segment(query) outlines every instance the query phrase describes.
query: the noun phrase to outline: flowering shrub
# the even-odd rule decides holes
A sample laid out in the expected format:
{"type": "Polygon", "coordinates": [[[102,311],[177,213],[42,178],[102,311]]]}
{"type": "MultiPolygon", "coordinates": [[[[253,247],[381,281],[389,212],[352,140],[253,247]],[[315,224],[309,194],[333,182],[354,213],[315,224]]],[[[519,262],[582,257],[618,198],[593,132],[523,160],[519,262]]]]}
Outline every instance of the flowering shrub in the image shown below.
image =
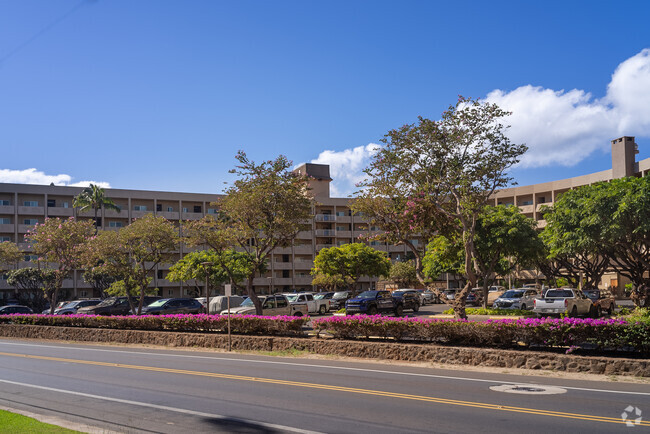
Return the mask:
{"type": "Polygon", "coordinates": [[[622,349],[650,353],[650,325],[642,322],[629,322],[621,319],[529,318],[490,320],[479,322],[451,319],[429,319],[402,317],[390,317],[359,315],[355,316],[335,317],[312,319],[312,327],[320,333],[327,332],[338,338],[349,339],[375,337],[432,342],[456,345],[496,347],[506,348],[521,345],[537,347],[568,347],[589,344],[601,349],[622,349]]]}
{"type": "MultiPolygon", "coordinates": [[[[83,315],[35,315],[14,314],[10,315],[0,315],[0,323],[9,323],[72,327],[102,328],[132,330],[162,330],[180,332],[226,332],[228,317],[224,315],[211,315],[201,314],[197,315],[181,314],[173,315],[109,316],[83,315]]],[[[308,317],[279,316],[231,315],[231,333],[240,334],[270,335],[281,336],[303,336],[302,328],[309,319],[308,317]]]]}

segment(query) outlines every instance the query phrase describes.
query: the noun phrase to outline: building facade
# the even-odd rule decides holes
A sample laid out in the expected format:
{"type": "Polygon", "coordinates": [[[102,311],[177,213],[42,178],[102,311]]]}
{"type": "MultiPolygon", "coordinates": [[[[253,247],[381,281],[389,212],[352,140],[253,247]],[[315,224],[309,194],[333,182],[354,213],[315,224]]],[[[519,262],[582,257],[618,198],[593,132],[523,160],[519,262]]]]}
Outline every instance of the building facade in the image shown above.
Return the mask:
{"type": "MultiPolygon", "coordinates": [[[[310,272],[315,256],[321,249],[358,241],[360,237],[379,229],[369,226],[363,217],[353,215],[350,208],[351,198],[330,198],[329,185],[331,180],[328,165],[305,164],[295,169],[301,173],[310,175],[312,192],[315,197],[312,213],[311,229],[300,232],[291,247],[276,249],[271,256],[266,275],[255,279],[253,283],[259,293],[268,293],[312,289],[310,272]]],[[[67,217],[93,218],[93,211],[80,212],[72,206],[74,197],[82,191],[81,187],[54,186],[0,183],[0,241],[16,242],[25,252],[25,259],[18,267],[36,266],[36,259],[23,238],[29,229],[49,217],[69,218],[67,217]]],[[[540,228],[545,225],[541,212],[541,206],[552,205],[562,193],[576,187],[627,176],[646,176],[650,170],[650,158],[636,162],[637,146],[633,137],[625,136],[612,141],[612,168],[601,172],[546,183],[508,188],[496,192],[491,199],[491,204],[516,205],[526,215],[536,220],[540,228]]],[[[120,212],[101,209],[98,224],[101,230],[119,230],[134,219],[150,213],[164,217],[174,223],[181,232],[183,221],[202,219],[205,215],[217,213],[213,204],[221,195],[133,190],[107,189],[106,194],[121,208],[120,212]]],[[[152,278],[152,286],[159,288],[162,297],[198,296],[197,292],[203,288],[202,282],[172,283],[165,278],[171,263],[157,267],[152,278]]],[[[65,280],[64,287],[70,298],[98,296],[82,278],[82,271],[75,271],[65,280]]],[[[370,246],[387,253],[393,261],[406,257],[408,248],[371,241],[370,246]]],[[[0,279],[0,305],[12,298],[13,290],[2,275],[0,279]]],[[[365,277],[360,282],[364,289],[375,288],[377,279],[365,277]]],[[[620,286],[620,276],[612,276],[603,286],[620,286]]],[[[179,259],[191,249],[181,245],[177,253],[179,259]]]]}

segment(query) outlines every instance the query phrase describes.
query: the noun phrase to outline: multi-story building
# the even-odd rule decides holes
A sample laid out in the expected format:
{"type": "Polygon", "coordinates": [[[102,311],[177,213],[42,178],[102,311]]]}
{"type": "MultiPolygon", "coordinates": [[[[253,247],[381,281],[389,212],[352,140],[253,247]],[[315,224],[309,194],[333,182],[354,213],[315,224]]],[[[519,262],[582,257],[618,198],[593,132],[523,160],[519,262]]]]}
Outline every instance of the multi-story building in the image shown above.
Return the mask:
{"type": "MultiPolygon", "coordinates": [[[[266,275],[255,279],[254,286],[261,293],[312,289],[310,272],[316,254],[323,248],[359,241],[359,237],[379,229],[369,226],[362,216],[351,214],[350,198],[331,198],[329,191],[330,176],[328,165],[305,164],[295,169],[311,177],[312,193],[315,197],[311,228],[300,232],[291,247],[277,249],[273,252],[266,275]]],[[[25,259],[18,267],[34,266],[37,259],[23,239],[29,228],[49,217],[70,217],[93,218],[93,211],[80,212],[72,206],[73,198],[81,192],[81,187],[55,186],[0,183],[0,241],[16,242],[25,252],[25,259]]],[[[492,204],[516,205],[528,216],[537,220],[540,227],[546,225],[539,210],[544,205],[551,205],[565,191],[580,186],[627,176],[646,176],[650,170],[650,158],[636,162],[637,146],[633,137],[622,137],[612,141],[612,168],[604,171],[582,176],[533,185],[512,187],[495,192],[492,204]]],[[[200,219],[206,215],[217,212],[212,204],[221,196],[214,194],[182,193],[135,190],[108,189],[106,193],[122,211],[100,210],[98,224],[102,230],[118,230],[134,219],[149,213],[166,217],[181,229],[183,221],[200,219]]],[[[168,297],[191,295],[202,286],[201,282],[174,283],[165,280],[169,266],[160,266],[153,275],[152,287],[159,287],[161,296],[168,297]]],[[[63,284],[72,297],[94,296],[91,287],[83,280],[81,271],[75,271],[63,284]]],[[[405,257],[408,248],[371,241],[370,246],[385,252],[394,260],[405,257]]],[[[0,304],[10,296],[13,291],[4,280],[0,280],[0,304]]],[[[365,277],[360,282],[364,288],[373,288],[377,279],[365,277]]],[[[190,249],[181,244],[178,254],[179,258],[190,249]]],[[[619,277],[615,276],[605,284],[616,286],[619,277]]]]}

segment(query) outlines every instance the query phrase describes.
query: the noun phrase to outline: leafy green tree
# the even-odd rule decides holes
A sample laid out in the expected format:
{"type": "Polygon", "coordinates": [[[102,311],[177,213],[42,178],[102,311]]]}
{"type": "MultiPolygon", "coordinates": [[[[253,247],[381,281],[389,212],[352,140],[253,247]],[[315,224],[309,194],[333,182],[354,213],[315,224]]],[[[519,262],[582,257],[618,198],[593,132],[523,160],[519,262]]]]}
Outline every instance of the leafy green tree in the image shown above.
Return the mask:
{"type": "Polygon", "coordinates": [[[215,287],[228,282],[232,282],[237,288],[240,282],[250,275],[251,271],[251,259],[247,254],[230,249],[221,251],[217,251],[211,250],[196,251],[187,254],[177,262],[169,268],[169,272],[166,277],[168,281],[177,282],[191,280],[195,280],[200,283],[205,281],[207,270],[208,282],[210,287],[215,287]],[[209,262],[209,265],[202,265],[209,262]]]}
{"type": "Polygon", "coordinates": [[[547,207],[543,210],[546,226],[540,235],[546,247],[548,254],[547,259],[553,263],[544,271],[553,272],[556,278],[563,277],[570,281],[577,282],[584,281],[587,288],[596,288],[603,275],[610,266],[611,249],[606,236],[607,228],[610,223],[605,219],[597,216],[601,213],[609,216],[616,211],[615,207],[612,203],[609,208],[604,206],[604,202],[596,200],[595,189],[591,186],[585,186],[565,192],[556,200],[552,207],[547,207]]]}
{"type": "Polygon", "coordinates": [[[314,266],[311,272],[314,276],[318,275],[341,276],[345,279],[351,281],[351,287],[356,290],[359,279],[363,276],[389,276],[391,264],[385,253],[361,243],[351,243],[337,247],[325,248],[319,251],[314,261],[314,266]]]}
{"type": "Polygon", "coordinates": [[[477,254],[475,260],[480,264],[478,268],[483,273],[477,277],[483,282],[483,307],[487,308],[488,289],[497,275],[506,275],[518,268],[526,268],[533,267],[537,262],[540,255],[544,250],[542,242],[536,230],[536,221],[523,215],[516,206],[488,206],[484,208],[477,222],[476,229],[476,241],[477,254]]]}
{"type": "Polygon", "coordinates": [[[7,241],[0,243],[0,273],[16,267],[18,263],[23,257],[24,253],[14,242],[7,241]]]}
{"type": "Polygon", "coordinates": [[[248,159],[245,153],[241,151],[235,156],[239,163],[231,172],[237,175],[238,179],[225,191],[226,195],[217,203],[224,217],[216,226],[226,230],[217,230],[227,244],[237,246],[251,258],[251,270],[247,278],[247,294],[254,304],[258,315],[262,315],[262,304],[254,290],[253,279],[264,270],[273,249],[290,246],[303,225],[311,218],[311,203],[306,176],[290,171],[292,164],[286,157],[281,156],[274,160],[257,164],[248,159]]]}
{"type": "Polygon", "coordinates": [[[350,277],[345,277],[341,275],[337,274],[330,275],[326,274],[318,273],[314,275],[312,282],[313,285],[324,287],[328,291],[336,291],[340,288],[345,287],[353,283],[350,277]]]}
{"type": "Polygon", "coordinates": [[[83,260],[83,255],[94,232],[94,224],[90,221],[79,221],[72,218],[65,220],[57,218],[47,218],[44,223],[35,225],[24,237],[32,246],[33,251],[45,262],[56,264],[54,271],[54,280],[51,286],[51,313],[53,313],[63,281],[74,269],[82,268],[83,260]]]}
{"type": "Polygon", "coordinates": [[[116,281],[115,277],[103,271],[90,268],[86,270],[83,274],[83,278],[86,283],[90,284],[94,292],[99,292],[100,298],[104,299],[107,295],[107,289],[116,281]]]}
{"type": "Polygon", "coordinates": [[[120,207],[115,204],[112,199],[105,196],[105,189],[91,183],[89,186],[83,189],[81,193],[74,198],[73,205],[81,211],[87,211],[92,209],[94,212],[94,220],[96,229],[99,226],[98,221],[98,211],[102,208],[109,210],[121,211],[120,207]]]}
{"type": "Polygon", "coordinates": [[[47,269],[43,270],[32,267],[18,269],[9,271],[7,275],[7,283],[15,289],[15,297],[22,305],[30,305],[38,314],[46,308],[46,298],[51,299],[51,294],[46,291],[54,289],[50,282],[54,281],[54,271],[47,269]]]}
{"type": "MultiPolygon", "coordinates": [[[[423,274],[428,278],[434,280],[439,278],[441,274],[448,273],[458,275],[462,275],[465,268],[462,244],[457,238],[448,238],[442,235],[438,235],[433,237],[427,246],[426,256],[423,259],[423,274]]],[[[440,297],[441,300],[446,301],[446,297],[440,297]]]]}
{"type": "Polygon", "coordinates": [[[483,275],[475,242],[476,224],[481,211],[496,190],[510,185],[512,180],[507,174],[507,170],[519,161],[520,156],[527,150],[526,146],[511,143],[505,133],[506,127],[500,121],[509,114],[492,104],[461,97],[456,104],[443,113],[441,121],[434,121],[420,117],[418,124],[404,126],[388,133],[383,140],[385,145],[375,155],[366,172],[367,178],[359,185],[362,189],[354,209],[363,213],[376,226],[387,233],[383,236],[387,241],[405,244],[413,251],[418,280],[426,284],[423,268],[424,249],[416,247],[411,240],[419,237],[428,240],[435,234],[459,233],[462,241],[465,268],[462,272],[467,281],[453,307],[457,317],[465,318],[465,301],[470,289],[476,284],[479,275],[483,275]]]}
{"type": "Polygon", "coordinates": [[[390,270],[389,279],[397,284],[399,288],[408,288],[414,285],[418,282],[415,267],[412,261],[399,261],[392,264],[390,270]]]}
{"type": "MultiPolygon", "coordinates": [[[[135,220],[129,225],[116,232],[110,231],[102,232],[89,244],[88,254],[85,259],[87,267],[116,277],[120,283],[112,284],[110,294],[119,289],[127,295],[137,294],[139,299],[137,308],[131,303],[132,311],[140,314],[142,309],[145,295],[151,292],[149,287],[153,272],[159,263],[174,263],[177,254],[173,252],[178,248],[179,238],[177,227],[163,217],[148,214],[143,217],[135,220]]],[[[128,301],[132,303],[131,296],[128,301]]]]}

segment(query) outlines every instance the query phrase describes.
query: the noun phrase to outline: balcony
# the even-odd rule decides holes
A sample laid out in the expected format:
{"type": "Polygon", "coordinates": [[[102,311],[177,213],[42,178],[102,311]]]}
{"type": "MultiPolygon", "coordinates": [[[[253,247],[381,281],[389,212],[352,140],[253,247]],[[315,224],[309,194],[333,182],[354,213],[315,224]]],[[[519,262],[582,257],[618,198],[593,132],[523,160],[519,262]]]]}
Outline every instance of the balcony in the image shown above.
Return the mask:
{"type": "Polygon", "coordinates": [[[11,214],[13,215],[15,211],[15,207],[12,205],[4,205],[0,206],[0,214],[11,214]]]}
{"type": "Polygon", "coordinates": [[[404,252],[406,248],[404,245],[389,245],[388,247],[388,251],[391,252],[404,252]]]}
{"type": "Polygon", "coordinates": [[[273,269],[276,270],[291,270],[293,267],[293,263],[289,262],[273,262],[273,269]]]}
{"type": "Polygon", "coordinates": [[[352,232],[350,231],[346,231],[342,230],[342,231],[337,230],[336,233],[336,237],[339,238],[348,238],[348,239],[352,237],[352,232]]]}
{"type": "Polygon", "coordinates": [[[144,216],[149,214],[153,214],[153,211],[135,211],[135,210],[131,212],[131,217],[135,219],[144,217],[144,216]]]}
{"type": "Polygon", "coordinates": [[[293,279],[291,278],[279,278],[275,277],[277,278],[272,278],[272,281],[273,285],[277,286],[292,285],[293,283],[293,279]]]}
{"type": "Polygon", "coordinates": [[[199,220],[203,218],[203,213],[185,212],[184,212],[181,214],[181,218],[184,220],[199,220]]]}
{"type": "Polygon", "coordinates": [[[314,279],[310,276],[297,276],[295,277],[294,278],[294,285],[312,285],[312,280],[314,279]]]}
{"type": "Polygon", "coordinates": [[[305,239],[309,240],[312,239],[312,232],[310,231],[299,231],[296,237],[298,239],[305,239]]]}
{"type": "Polygon", "coordinates": [[[318,237],[332,237],[336,235],[337,231],[333,229],[316,229],[314,234],[318,237]]]}
{"type": "Polygon", "coordinates": [[[44,215],[44,208],[39,206],[37,207],[23,206],[19,206],[18,209],[18,213],[22,215],[40,215],[40,216],[44,215]]]}
{"type": "Polygon", "coordinates": [[[314,219],[318,222],[336,222],[337,220],[337,216],[333,215],[325,214],[317,214],[314,219]]]}
{"type": "Polygon", "coordinates": [[[253,285],[256,286],[270,286],[271,284],[272,278],[263,277],[253,278],[253,285]]]}
{"type": "Polygon", "coordinates": [[[73,215],[73,208],[53,207],[48,207],[47,209],[47,213],[49,217],[69,217],[73,215]]]}
{"type": "Polygon", "coordinates": [[[307,244],[309,245],[298,245],[293,247],[293,250],[294,254],[313,254],[314,250],[311,244],[307,244]]]}
{"type": "Polygon", "coordinates": [[[316,247],[316,251],[320,251],[321,249],[334,247],[334,245],[332,244],[317,244],[316,247]]]}
{"type": "Polygon", "coordinates": [[[519,205],[519,210],[520,208],[521,213],[533,213],[534,209],[534,205],[530,204],[532,205],[519,205]]]}
{"type": "Polygon", "coordinates": [[[0,233],[14,233],[15,229],[15,228],[14,224],[0,224],[0,233]]]}
{"type": "Polygon", "coordinates": [[[351,223],[352,219],[352,217],[350,216],[336,216],[336,222],[343,223],[351,223]]]}
{"type": "Polygon", "coordinates": [[[111,217],[117,217],[128,218],[128,212],[124,209],[123,209],[119,212],[115,210],[105,210],[104,213],[104,217],[108,218],[111,217]]]}
{"type": "Polygon", "coordinates": [[[160,211],[156,212],[156,216],[161,216],[168,220],[179,220],[180,214],[179,212],[169,211],[160,211]]]}
{"type": "Polygon", "coordinates": [[[313,268],[313,260],[304,260],[300,261],[295,261],[294,264],[294,268],[298,270],[309,270],[313,268]]]}
{"type": "Polygon", "coordinates": [[[272,251],[274,255],[275,254],[292,254],[292,247],[277,247],[272,251]]]}

